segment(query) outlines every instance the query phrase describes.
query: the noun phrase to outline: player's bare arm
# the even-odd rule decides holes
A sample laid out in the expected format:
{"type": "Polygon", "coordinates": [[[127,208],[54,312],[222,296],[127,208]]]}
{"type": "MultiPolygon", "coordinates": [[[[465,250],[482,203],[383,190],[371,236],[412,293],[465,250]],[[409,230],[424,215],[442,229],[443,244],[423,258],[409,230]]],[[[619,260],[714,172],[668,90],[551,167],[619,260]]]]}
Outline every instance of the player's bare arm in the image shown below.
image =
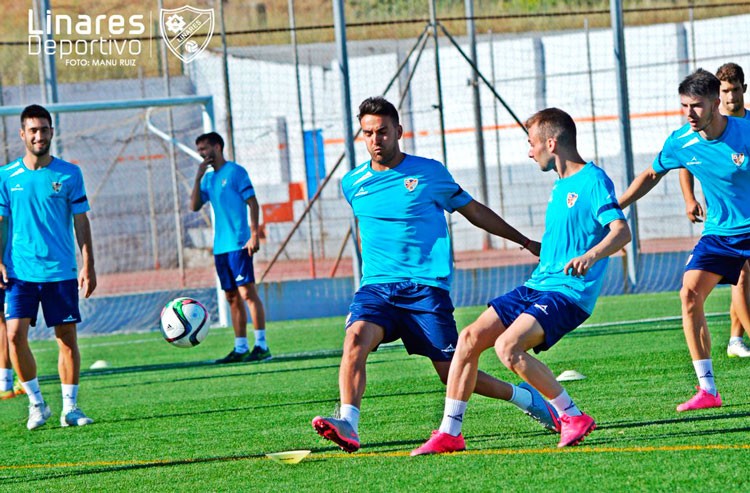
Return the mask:
{"type": "Polygon", "coordinates": [[[456,210],[460,213],[474,225],[494,235],[507,239],[516,243],[527,249],[534,255],[539,256],[541,245],[539,242],[531,240],[511,226],[492,210],[479,202],[472,200],[472,201],[456,210]]]}
{"type": "Polygon", "coordinates": [[[686,207],[686,214],[689,220],[694,223],[698,223],[703,222],[704,211],[701,204],[697,200],[694,193],[694,177],[687,169],[680,169],[679,176],[680,185],[686,207]]]}
{"type": "Polygon", "coordinates": [[[204,202],[201,200],[200,187],[201,180],[205,173],[209,165],[213,164],[213,158],[210,156],[206,156],[203,161],[199,164],[191,194],[191,210],[195,212],[200,210],[204,202]]]}
{"type": "Polygon", "coordinates": [[[615,253],[624,247],[631,239],[631,233],[626,221],[619,219],[608,224],[609,232],[603,239],[584,254],[569,261],[564,268],[564,272],[569,275],[576,276],[584,276],[593,265],[598,261],[615,253]]]}
{"type": "Polygon", "coordinates": [[[628,188],[619,199],[619,204],[621,208],[625,208],[647,194],[650,190],[654,188],[665,174],[657,173],[654,169],[650,167],[643,172],[632,182],[628,188]]]}
{"type": "MultiPolygon", "coordinates": [[[[7,243],[8,233],[8,222],[9,218],[0,215],[0,252],[4,252],[7,243]]],[[[0,254],[0,289],[5,289],[6,285],[8,281],[7,273],[7,269],[3,261],[2,254],[0,254]]]]}
{"type": "Polygon", "coordinates": [[[97,283],[94,263],[93,244],[90,223],[85,212],[73,216],[76,238],[80,249],[82,262],[78,281],[79,289],[83,290],[84,298],[88,298],[96,288],[97,283]]]}
{"type": "Polygon", "coordinates": [[[259,206],[256,196],[248,198],[246,202],[250,210],[250,221],[251,237],[246,246],[250,255],[251,255],[259,251],[259,206]]]}

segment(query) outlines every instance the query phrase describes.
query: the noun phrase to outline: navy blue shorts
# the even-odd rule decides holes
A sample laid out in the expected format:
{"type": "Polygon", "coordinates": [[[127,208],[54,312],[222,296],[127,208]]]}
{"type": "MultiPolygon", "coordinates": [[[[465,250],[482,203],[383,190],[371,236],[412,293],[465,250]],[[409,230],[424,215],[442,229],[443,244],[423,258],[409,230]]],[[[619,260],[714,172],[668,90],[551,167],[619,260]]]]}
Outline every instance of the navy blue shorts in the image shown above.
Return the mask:
{"type": "Polygon", "coordinates": [[[697,270],[714,273],[723,276],[719,284],[737,284],[741,270],[746,260],[750,259],[750,234],[730,236],[708,235],[702,236],[689,257],[684,271],[697,270]]]}
{"type": "Polygon", "coordinates": [[[248,250],[244,248],[240,250],[214,255],[216,271],[219,278],[222,290],[227,291],[235,290],[239,286],[255,282],[253,263],[253,257],[249,255],[248,250]]]}
{"type": "Polygon", "coordinates": [[[535,353],[549,349],[565,335],[581,325],[591,315],[575,304],[572,300],[561,293],[549,291],[538,291],[522,285],[513,290],[488,302],[488,306],[492,307],[497,313],[503,325],[507,328],[523,313],[529,314],[539,322],[545,332],[545,342],[533,348],[535,353]]]}
{"type": "Polygon", "coordinates": [[[82,322],[78,304],[78,284],[77,279],[49,282],[31,282],[10,278],[6,288],[6,319],[14,319],[31,318],[31,326],[35,326],[40,302],[42,307],[45,322],[48,327],[54,327],[62,324],[82,322]]]}
{"type": "Polygon", "coordinates": [[[400,338],[409,354],[417,354],[425,356],[434,361],[450,361],[458,341],[458,334],[453,316],[454,308],[448,291],[436,287],[420,285],[409,281],[405,282],[364,285],[355,293],[346,322],[346,329],[357,321],[367,321],[381,326],[385,332],[383,343],[392,342],[400,338]]]}

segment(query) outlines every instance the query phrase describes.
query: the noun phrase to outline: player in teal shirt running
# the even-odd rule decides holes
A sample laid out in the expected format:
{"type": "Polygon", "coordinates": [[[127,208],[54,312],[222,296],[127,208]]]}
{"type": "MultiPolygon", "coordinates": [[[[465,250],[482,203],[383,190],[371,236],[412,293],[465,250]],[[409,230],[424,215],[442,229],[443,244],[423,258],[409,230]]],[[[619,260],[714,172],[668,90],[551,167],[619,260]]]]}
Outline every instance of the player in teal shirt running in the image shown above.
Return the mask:
{"type": "Polygon", "coordinates": [[[704,310],[704,302],[715,286],[720,283],[736,284],[743,266],[750,254],[750,120],[728,117],[720,114],[720,81],[712,73],[699,69],[682,81],[679,88],[682,111],[688,123],[670,135],[651,167],[636,178],[620,199],[620,206],[626,207],[650,191],[670,169],[685,168],[701,181],[707,205],[704,233],[689,258],[684,272],[681,293],[684,332],[699,384],[698,391],[691,399],[677,406],[677,412],[722,406],[722,400],[716,386],[710,350],[711,341],[704,310]]]}
{"type": "Polygon", "coordinates": [[[61,426],[83,426],[94,422],[77,407],[80,364],[76,328],[81,319],[78,304],[78,288],[89,298],[96,286],[91,230],[87,215],[89,208],[80,167],[49,155],[50,145],[54,134],[50,112],[38,105],[25,107],[21,115],[21,137],[26,147],[26,155],[0,169],[0,210],[3,232],[0,236],[0,250],[4,252],[0,268],[1,280],[6,293],[6,315],[10,354],[22,385],[30,400],[27,428],[31,430],[43,426],[52,413],[42,396],[37,377],[36,362],[28,344],[28,327],[35,324],[40,303],[48,327],[53,327],[58,342],[63,404],[60,420],[61,426]],[[76,262],[75,239],[80,247],[82,263],[79,274],[76,262]]]}
{"type": "Polygon", "coordinates": [[[191,209],[197,212],[205,203],[210,202],[214,213],[214,244],[213,249],[216,271],[222,289],[229,304],[235,337],[234,348],[223,358],[216,360],[218,364],[241,362],[255,362],[268,360],[272,357],[266,338],[264,306],[257,292],[253,264],[253,256],[259,249],[258,223],[259,219],[259,205],[247,171],[236,163],[226,160],[223,155],[224,143],[223,139],[216,131],[198,136],[195,142],[198,152],[203,159],[198,168],[191,196],[191,209]],[[251,351],[248,344],[246,303],[249,310],[254,329],[255,342],[251,351]],[[248,227],[248,207],[250,211],[250,224],[248,227]]]}
{"type": "Polygon", "coordinates": [[[412,456],[462,451],[466,444],[461,432],[468,401],[477,378],[479,356],[493,346],[501,362],[524,380],[514,391],[511,401],[535,409],[534,416],[546,416],[545,427],[561,433],[558,447],[576,445],[596,427],[594,420],[579,409],[545,364],[527,352],[532,349],[537,353],[548,349],[590,317],[600,291],[609,256],[618,251],[630,240],[630,232],[615,197],[613,184],[604,171],[593,164],[582,159],[577,149],[575,123],[567,113],[556,108],[548,108],[533,115],[527,120],[529,155],[545,173],[554,170],[558,175],[548,203],[539,265],[525,284],[488,302],[489,308],[474,322],[462,331],[450,369],[442,423],[428,441],[412,452],[412,456]]]}
{"type": "MultiPolygon", "coordinates": [[[[750,263],[746,262],[740,274],[737,284],[731,287],[730,322],[730,338],[727,347],[727,356],[732,357],[750,357],[750,349],[743,340],[743,333],[748,331],[744,328],[750,328],[750,263]]],[[[720,111],[723,115],[750,120],[750,112],[744,106],[744,95],[747,89],[743,69],[735,63],[724,63],[717,71],[716,75],[720,82],[720,111]]],[[[686,213],[690,221],[694,223],[703,222],[705,215],[704,208],[697,200],[694,193],[694,182],[693,175],[684,167],[680,172],[680,183],[686,206],[686,213]]]]}
{"type": "MultiPolygon", "coordinates": [[[[448,227],[444,213],[458,211],[475,226],[519,244],[538,255],[539,243],[533,242],[514,229],[488,208],[476,201],[456,183],[442,164],[432,160],[404,154],[399,147],[402,130],[396,108],[382,97],[365,99],[359,107],[359,120],[371,159],[348,173],[342,180],[342,190],[358,221],[362,255],[362,282],[350,306],[339,376],[340,400],[340,416],[314,418],[312,424],[320,435],[336,443],[345,451],[354,452],[360,448],[358,429],[361,402],[365,389],[365,368],[368,355],[381,344],[401,339],[408,353],[421,355],[430,359],[441,380],[446,381],[458,337],[449,291],[453,270],[448,227]]],[[[509,401],[515,387],[480,372],[476,388],[476,393],[509,401]]]]}

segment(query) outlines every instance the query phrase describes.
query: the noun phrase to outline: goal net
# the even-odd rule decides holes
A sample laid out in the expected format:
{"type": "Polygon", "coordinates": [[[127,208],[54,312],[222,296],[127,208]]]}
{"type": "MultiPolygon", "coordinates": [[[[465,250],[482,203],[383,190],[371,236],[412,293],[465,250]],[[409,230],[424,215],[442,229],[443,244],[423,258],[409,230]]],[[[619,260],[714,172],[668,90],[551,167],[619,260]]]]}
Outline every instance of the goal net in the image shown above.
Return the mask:
{"type": "MultiPolygon", "coordinates": [[[[44,105],[52,113],[55,130],[51,154],[81,166],[91,210],[88,214],[91,222],[98,286],[92,298],[81,301],[82,321],[80,331],[88,333],[104,333],[121,330],[141,330],[157,326],[161,307],[172,297],[193,295],[208,305],[215,317],[218,312],[212,256],[209,247],[212,239],[203,233],[210,228],[210,211],[207,207],[198,213],[189,212],[189,198],[199,157],[192,148],[195,137],[213,128],[213,101],[211,96],[182,95],[168,98],[129,99],[44,105]]],[[[22,141],[18,138],[19,116],[23,108],[21,94],[6,87],[5,101],[9,106],[0,107],[5,138],[3,160],[9,163],[25,153],[22,141]]],[[[129,84],[118,81],[86,82],[89,95],[96,92],[127,96],[129,84]]],[[[31,337],[45,337],[53,334],[41,319],[31,333],[31,337]]],[[[65,87],[69,90],[81,94],[80,88],[65,87]]]]}

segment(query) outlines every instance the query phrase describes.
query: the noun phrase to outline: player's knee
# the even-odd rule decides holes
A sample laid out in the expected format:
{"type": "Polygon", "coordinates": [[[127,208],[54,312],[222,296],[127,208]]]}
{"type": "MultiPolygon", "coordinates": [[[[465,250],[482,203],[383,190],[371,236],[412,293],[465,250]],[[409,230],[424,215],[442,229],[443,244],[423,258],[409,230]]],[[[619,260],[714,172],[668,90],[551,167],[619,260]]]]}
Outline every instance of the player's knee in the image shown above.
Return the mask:
{"type": "Polygon", "coordinates": [[[225,297],[228,303],[231,304],[235,303],[238,299],[238,293],[235,289],[230,291],[225,291],[225,297]]]}
{"type": "Polygon", "coordinates": [[[257,294],[255,293],[248,292],[244,297],[245,302],[249,304],[250,305],[256,305],[254,306],[262,305],[262,302],[257,294]]]}
{"type": "Polygon", "coordinates": [[[240,295],[245,302],[249,304],[256,304],[261,303],[260,298],[254,284],[251,283],[238,290],[240,295]]]}
{"type": "Polygon", "coordinates": [[[346,332],[344,343],[344,352],[349,355],[362,354],[362,353],[367,354],[372,343],[372,335],[365,325],[352,325],[346,332]]]}
{"type": "Polygon", "coordinates": [[[481,339],[478,333],[478,329],[474,325],[470,325],[462,331],[459,335],[458,348],[460,348],[461,352],[470,354],[476,351],[483,351],[487,347],[481,347],[481,339]]]}
{"type": "Polygon", "coordinates": [[[77,344],[71,344],[70,341],[62,341],[59,345],[59,354],[65,358],[71,358],[75,357],[78,353],[77,344]]]}
{"type": "Polygon", "coordinates": [[[680,297],[682,302],[684,306],[695,306],[703,303],[703,297],[698,291],[691,287],[687,286],[683,286],[680,291],[680,297]]]}
{"type": "Polygon", "coordinates": [[[504,366],[515,373],[516,372],[515,368],[518,361],[518,354],[519,354],[515,345],[501,337],[495,342],[495,350],[498,357],[504,366]]]}
{"type": "Polygon", "coordinates": [[[356,327],[352,327],[346,331],[345,339],[344,343],[345,349],[355,349],[363,345],[364,340],[364,336],[360,328],[356,327]]]}
{"type": "Polygon", "coordinates": [[[8,329],[7,336],[9,346],[16,347],[22,346],[27,343],[25,338],[20,331],[8,329]]]}

